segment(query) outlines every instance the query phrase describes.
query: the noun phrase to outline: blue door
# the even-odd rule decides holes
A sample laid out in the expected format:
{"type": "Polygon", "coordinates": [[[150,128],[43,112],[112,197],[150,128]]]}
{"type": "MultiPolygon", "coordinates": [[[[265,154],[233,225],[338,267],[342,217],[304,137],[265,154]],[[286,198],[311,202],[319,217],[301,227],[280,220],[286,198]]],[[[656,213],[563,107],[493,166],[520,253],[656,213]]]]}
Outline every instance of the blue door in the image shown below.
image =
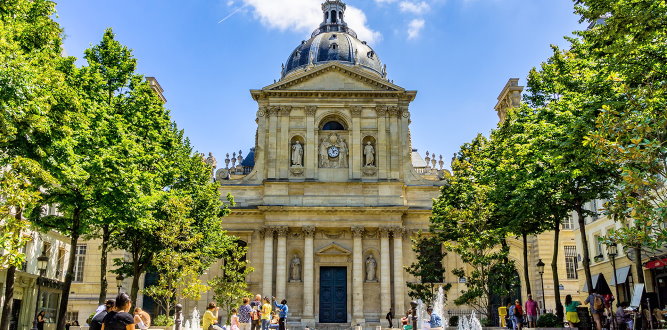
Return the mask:
{"type": "Polygon", "coordinates": [[[320,298],[319,303],[320,309],[319,313],[320,323],[347,323],[347,271],[346,267],[321,267],[320,272],[320,298]]]}

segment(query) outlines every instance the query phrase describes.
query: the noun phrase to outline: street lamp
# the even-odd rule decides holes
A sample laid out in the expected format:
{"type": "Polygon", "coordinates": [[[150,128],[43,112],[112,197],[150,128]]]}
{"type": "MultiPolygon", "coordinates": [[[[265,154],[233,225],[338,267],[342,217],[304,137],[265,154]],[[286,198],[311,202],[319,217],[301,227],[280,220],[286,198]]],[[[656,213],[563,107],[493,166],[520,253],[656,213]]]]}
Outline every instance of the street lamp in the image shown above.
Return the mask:
{"type": "Polygon", "coordinates": [[[544,284],[543,277],[545,265],[541,258],[540,257],[537,264],[536,265],[538,269],[538,271],[540,275],[541,281],[542,295],[542,299],[543,305],[542,314],[545,314],[546,311],[545,298],[544,284]]]}
{"type": "Polygon", "coordinates": [[[119,274],[116,278],[116,282],[118,290],[118,293],[119,295],[123,284],[124,276],[123,278],[122,274],[119,274]]]}
{"type": "MultiPolygon", "coordinates": [[[[617,247],[617,243],[613,242],[607,245],[607,249],[608,255],[611,261],[613,270],[615,287],[617,305],[618,307],[619,291],[619,285],[617,277],[616,269],[615,258],[618,254],[617,247]]],[[[613,315],[613,308],[612,310],[612,317],[613,315]]],[[[613,320],[616,321],[614,316],[613,320]]]]}
{"type": "Polygon", "coordinates": [[[37,329],[37,316],[39,312],[39,307],[41,292],[41,287],[40,283],[42,278],[45,274],[48,266],[49,257],[46,255],[46,251],[44,248],[41,255],[37,259],[37,266],[39,274],[36,280],[37,287],[38,289],[35,306],[35,315],[34,325],[32,329],[35,330],[37,329]]]}

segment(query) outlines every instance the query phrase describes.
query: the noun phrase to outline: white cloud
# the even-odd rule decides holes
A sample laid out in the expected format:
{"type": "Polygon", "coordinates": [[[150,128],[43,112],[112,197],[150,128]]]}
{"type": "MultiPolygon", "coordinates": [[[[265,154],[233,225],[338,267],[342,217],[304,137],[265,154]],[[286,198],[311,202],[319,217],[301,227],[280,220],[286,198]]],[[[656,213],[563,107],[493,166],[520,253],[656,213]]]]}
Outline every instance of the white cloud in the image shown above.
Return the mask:
{"type": "Polygon", "coordinates": [[[375,0],[375,2],[380,3],[392,3],[396,1],[397,0],[375,0]]]}
{"type": "Polygon", "coordinates": [[[423,1],[420,2],[402,1],[399,5],[401,11],[411,13],[416,15],[420,15],[430,10],[430,6],[427,2],[423,1]]]}
{"type": "Polygon", "coordinates": [[[227,6],[233,6],[235,2],[233,1],[235,0],[230,0],[228,1],[227,2],[227,6]]]}
{"type": "MultiPolygon", "coordinates": [[[[264,25],[281,30],[286,30],[302,32],[310,32],[316,29],[323,20],[323,14],[321,8],[321,0],[243,0],[245,4],[253,8],[255,17],[261,21],[264,25]]],[[[367,20],[366,16],[360,9],[348,5],[347,7],[345,19],[349,26],[357,32],[359,39],[372,43],[380,40],[382,35],[378,32],[373,30],[367,25],[367,20]]]]}
{"type": "Polygon", "coordinates": [[[418,38],[420,34],[425,25],[425,20],[423,19],[413,19],[408,25],[408,39],[413,39],[418,38]]]}

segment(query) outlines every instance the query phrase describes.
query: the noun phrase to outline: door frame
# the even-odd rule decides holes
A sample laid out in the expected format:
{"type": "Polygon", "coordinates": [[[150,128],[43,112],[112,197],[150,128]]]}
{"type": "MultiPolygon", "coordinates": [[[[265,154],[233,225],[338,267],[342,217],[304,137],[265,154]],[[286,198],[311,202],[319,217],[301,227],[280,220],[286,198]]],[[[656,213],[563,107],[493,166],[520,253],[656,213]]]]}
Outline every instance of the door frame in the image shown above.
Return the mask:
{"type": "Polygon", "coordinates": [[[350,308],[351,304],[351,268],[348,264],[334,263],[319,263],[316,267],[316,283],[315,287],[316,295],[314,301],[316,305],[313,311],[316,313],[315,318],[319,324],[320,316],[320,301],[321,273],[322,267],[326,268],[330,267],[335,268],[344,268],[346,273],[346,316],[346,321],[338,324],[343,324],[350,323],[351,316],[351,312],[350,308]]]}

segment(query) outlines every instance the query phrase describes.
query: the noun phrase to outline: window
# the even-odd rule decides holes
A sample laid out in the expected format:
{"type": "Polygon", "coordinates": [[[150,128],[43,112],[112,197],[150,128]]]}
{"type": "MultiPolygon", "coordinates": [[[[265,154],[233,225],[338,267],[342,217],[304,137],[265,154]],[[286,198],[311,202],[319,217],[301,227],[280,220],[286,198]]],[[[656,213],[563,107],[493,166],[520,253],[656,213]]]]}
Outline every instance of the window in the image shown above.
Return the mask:
{"type": "Polygon", "coordinates": [[[76,245],[75,257],[74,272],[74,277],[73,282],[82,282],[83,278],[85,258],[87,247],[86,245],[76,245]]]}
{"type": "Polygon", "coordinates": [[[577,257],[576,246],[564,246],[564,250],[566,269],[566,273],[567,279],[578,279],[577,270],[578,267],[577,262],[577,257]]]}
{"type": "Polygon", "coordinates": [[[75,321],[78,322],[79,312],[77,311],[72,311],[74,312],[68,311],[65,316],[66,322],[68,322],[71,324],[75,322],[75,321]]]}
{"type": "Polygon", "coordinates": [[[330,121],[326,123],[325,123],[321,130],[345,130],[344,126],[340,123],[336,121],[330,121]]]}
{"type": "Polygon", "coordinates": [[[29,249],[28,248],[28,244],[30,244],[30,242],[28,242],[21,248],[21,252],[26,258],[24,258],[24,260],[21,264],[19,270],[24,272],[27,271],[27,261],[27,257],[26,254],[29,249]]]}
{"type": "Polygon", "coordinates": [[[62,277],[63,273],[65,255],[65,251],[63,248],[59,248],[58,251],[58,256],[56,268],[56,278],[59,279],[62,277]]]}
{"type": "Polygon", "coordinates": [[[594,235],[594,239],[593,237],[594,242],[593,243],[595,247],[595,254],[594,258],[597,259],[598,262],[604,260],[603,248],[603,244],[601,240],[600,239],[600,235],[594,235]]]}
{"type": "Polygon", "coordinates": [[[563,220],[562,225],[562,229],[570,230],[574,229],[573,220],[574,219],[570,216],[563,220]]]}

